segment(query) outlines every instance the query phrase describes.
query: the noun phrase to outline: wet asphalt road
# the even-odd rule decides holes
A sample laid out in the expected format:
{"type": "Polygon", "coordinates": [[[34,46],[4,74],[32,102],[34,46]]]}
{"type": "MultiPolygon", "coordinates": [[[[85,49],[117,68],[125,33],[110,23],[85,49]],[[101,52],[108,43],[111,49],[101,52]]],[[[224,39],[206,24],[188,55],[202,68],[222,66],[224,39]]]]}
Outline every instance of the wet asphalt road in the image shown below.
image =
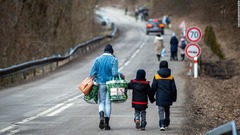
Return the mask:
{"type": "MultiPolygon", "coordinates": [[[[174,135],[181,134],[182,126],[184,119],[184,112],[183,108],[185,100],[184,87],[185,81],[182,77],[186,71],[186,63],[180,62],[173,62],[169,60],[169,53],[167,57],[162,59],[168,60],[169,66],[172,70],[172,74],[174,75],[178,91],[178,100],[171,108],[171,124],[169,129],[165,131],[159,131],[158,122],[158,112],[156,104],[149,104],[147,111],[147,126],[145,131],[137,130],[133,122],[133,117],[134,111],[131,107],[131,94],[129,91],[129,99],[125,103],[117,104],[112,104],[112,114],[110,124],[112,130],[108,131],[98,129],[99,118],[97,105],[88,104],[82,99],[83,95],[77,88],[78,84],[89,74],[94,59],[104,51],[102,47],[96,51],[78,59],[70,64],[51,74],[38,80],[22,85],[6,89],[0,91],[0,134],[13,135],[13,134],[20,135],[88,135],[142,135],[149,134],[153,135],[157,134],[170,135],[174,135]]],[[[111,42],[113,46],[115,54],[119,61],[119,69],[126,77],[127,82],[135,78],[136,72],[139,68],[145,69],[147,74],[147,78],[150,82],[157,71],[159,63],[154,53],[154,48],[153,43],[154,35],[146,36],[145,31],[145,22],[136,22],[134,18],[125,15],[123,10],[110,8],[106,8],[101,11],[105,14],[118,26],[120,34],[115,40],[111,42]]],[[[166,29],[164,37],[164,43],[168,51],[170,36],[172,31],[166,29]]]]}

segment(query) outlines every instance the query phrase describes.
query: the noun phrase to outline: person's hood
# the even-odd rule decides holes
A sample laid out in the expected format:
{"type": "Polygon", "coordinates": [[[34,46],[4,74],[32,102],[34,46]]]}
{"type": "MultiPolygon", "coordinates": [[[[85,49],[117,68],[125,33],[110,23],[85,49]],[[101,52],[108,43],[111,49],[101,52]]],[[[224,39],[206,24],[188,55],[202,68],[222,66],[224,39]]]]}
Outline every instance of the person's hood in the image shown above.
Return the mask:
{"type": "Polygon", "coordinates": [[[157,72],[161,77],[166,78],[170,76],[171,74],[171,69],[167,68],[160,68],[157,72]]]}
{"type": "Polygon", "coordinates": [[[146,74],[145,70],[141,69],[140,68],[137,72],[136,76],[136,80],[141,80],[145,81],[146,79],[145,78],[146,74]]]}

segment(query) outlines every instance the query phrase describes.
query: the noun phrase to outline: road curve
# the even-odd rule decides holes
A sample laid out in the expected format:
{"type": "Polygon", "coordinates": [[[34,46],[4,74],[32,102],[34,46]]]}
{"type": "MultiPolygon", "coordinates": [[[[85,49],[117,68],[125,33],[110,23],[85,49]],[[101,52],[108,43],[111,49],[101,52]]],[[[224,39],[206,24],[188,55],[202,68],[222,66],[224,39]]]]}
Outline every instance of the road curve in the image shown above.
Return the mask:
{"type": "MultiPolygon", "coordinates": [[[[159,131],[158,122],[158,112],[156,104],[149,104],[147,111],[147,123],[146,131],[136,130],[133,121],[133,117],[134,111],[131,107],[131,92],[129,92],[129,99],[125,103],[117,104],[112,104],[113,108],[110,123],[112,130],[108,131],[100,130],[98,127],[99,118],[97,105],[88,104],[82,99],[83,95],[77,88],[78,84],[88,75],[94,59],[104,51],[102,47],[97,50],[72,62],[47,76],[33,82],[5,89],[0,91],[0,134],[7,135],[19,134],[20,135],[79,135],[128,135],[163,134],[174,135],[181,134],[182,128],[184,121],[184,109],[185,95],[184,89],[185,81],[182,77],[186,71],[185,63],[181,62],[175,62],[169,61],[169,65],[175,78],[178,91],[178,100],[171,108],[171,124],[169,129],[163,132],[159,131]]],[[[106,8],[101,10],[118,26],[120,35],[112,42],[115,54],[119,61],[119,71],[126,75],[126,81],[135,78],[137,69],[142,68],[146,70],[147,74],[147,78],[150,82],[158,69],[159,63],[154,53],[154,48],[153,43],[154,35],[146,36],[145,31],[145,22],[136,22],[134,18],[125,15],[123,10],[111,8],[106,8]]],[[[168,51],[171,31],[167,30],[164,36],[164,42],[168,51]]],[[[169,60],[169,55],[162,59],[169,60]]]]}

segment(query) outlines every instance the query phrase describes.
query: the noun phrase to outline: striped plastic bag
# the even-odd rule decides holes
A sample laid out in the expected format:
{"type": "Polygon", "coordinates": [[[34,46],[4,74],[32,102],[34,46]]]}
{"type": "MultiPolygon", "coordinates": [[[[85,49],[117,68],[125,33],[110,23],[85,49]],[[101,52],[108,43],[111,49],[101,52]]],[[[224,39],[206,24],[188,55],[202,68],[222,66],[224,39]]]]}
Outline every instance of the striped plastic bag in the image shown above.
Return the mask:
{"type": "Polygon", "coordinates": [[[107,88],[108,92],[109,90],[110,99],[112,102],[117,103],[122,103],[126,101],[128,99],[127,90],[128,85],[126,80],[123,79],[119,76],[117,77],[112,78],[112,80],[106,82],[107,88]]]}

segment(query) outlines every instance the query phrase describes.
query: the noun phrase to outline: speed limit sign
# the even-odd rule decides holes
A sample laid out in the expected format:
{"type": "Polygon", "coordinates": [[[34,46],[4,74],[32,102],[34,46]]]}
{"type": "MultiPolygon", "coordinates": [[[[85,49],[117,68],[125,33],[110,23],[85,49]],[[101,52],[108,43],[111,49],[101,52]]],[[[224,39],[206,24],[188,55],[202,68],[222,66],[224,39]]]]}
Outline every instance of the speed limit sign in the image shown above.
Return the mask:
{"type": "Polygon", "coordinates": [[[193,26],[195,27],[190,27],[187,31],[187,40],[190,42],[197,42],[201,39],[202,35],[202,34],[201,30],[197,27],[193,26]]]}

